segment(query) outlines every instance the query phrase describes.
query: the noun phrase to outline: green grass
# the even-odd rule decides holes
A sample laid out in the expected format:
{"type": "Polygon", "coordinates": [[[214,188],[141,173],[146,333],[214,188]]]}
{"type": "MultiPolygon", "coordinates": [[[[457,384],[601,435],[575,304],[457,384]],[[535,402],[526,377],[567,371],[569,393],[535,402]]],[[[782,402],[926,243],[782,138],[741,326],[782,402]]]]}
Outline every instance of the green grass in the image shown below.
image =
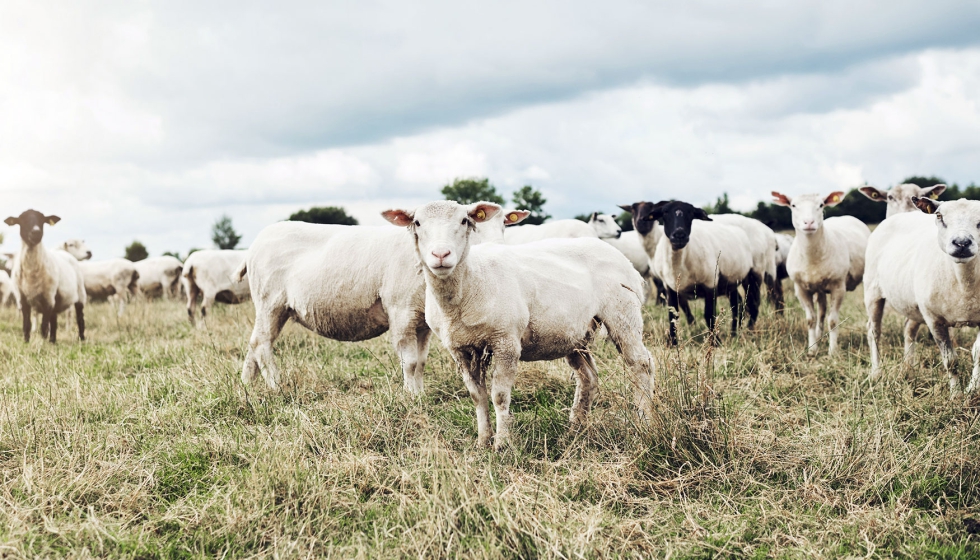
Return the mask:
{"type": "MultiPolygon", "coordinates": [[[[290,325],[275,349],[285,379],[281,392],[240,385],[239,373],[252,318],[252,305],[217,306],[206,330],[191,329],[180,303],[136,301],[119,320],[104,303],[88,306],[89,341],[78,343],[73,329],[60,328],[60,344],[22,343],[16,310],[0,311],[0,557],[441,557],[574,558],[627,557],[716,558],[850,557],[973,558],[980,556],[980,538],[967,530],[980,515],[980,426],[977,399],[951,399],[934,344],[922,333],[916,368],[900,367],[900,319],[885,316],[885,375],[869,384],[864,312],[859,292],[846,298],[838,357],[806,357],[804,321],[795,301],[784,319],[765,311],[757,329],[710,349],[701,344],[701,324],[680,329],[684,342],[677,350],[665,348],[665,310],[648,305],[645,337],[658,365],[655,413],[645,424],[633,414],[624,365],[605,338],[595,345],[602,388],[588,427],[570,433],[567,415],[574,389],[565,362],[523,364],[513,400],[515,445],[500,454],[476,446],[474,407],[448,354],[434,341],[427,368],[425,396],[404,395],[398,361],[385,337],[362,343],[338,343],[290,325]]],[[[969,348],[972,332],[961,331],[959,343],[969,348]]],[[[969,349],[959,352],[965,369],[969,349]]]]}

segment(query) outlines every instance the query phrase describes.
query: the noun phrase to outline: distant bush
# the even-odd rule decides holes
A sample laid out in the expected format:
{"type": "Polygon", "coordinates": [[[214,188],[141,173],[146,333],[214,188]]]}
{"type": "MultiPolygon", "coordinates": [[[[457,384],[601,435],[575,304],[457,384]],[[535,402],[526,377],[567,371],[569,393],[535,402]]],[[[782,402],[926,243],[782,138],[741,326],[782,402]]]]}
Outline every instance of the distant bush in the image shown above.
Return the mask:
{"type": "Polygon", "coordinates": [[[133,241],[130,245],[125,248],[125,258],[133,262],[141,261],[148,257],[148,252],[145,246],[140,241],[133,241]]]}
{"type": "Polygon", "coordinates": [[[289,216],[288,220],[319,224],[358,225],[358,220],[352,216],[348,215],[342,207],[330,206],[324,207],[312,207],[307,210],[302,210],[294,213],[289,216]]]}

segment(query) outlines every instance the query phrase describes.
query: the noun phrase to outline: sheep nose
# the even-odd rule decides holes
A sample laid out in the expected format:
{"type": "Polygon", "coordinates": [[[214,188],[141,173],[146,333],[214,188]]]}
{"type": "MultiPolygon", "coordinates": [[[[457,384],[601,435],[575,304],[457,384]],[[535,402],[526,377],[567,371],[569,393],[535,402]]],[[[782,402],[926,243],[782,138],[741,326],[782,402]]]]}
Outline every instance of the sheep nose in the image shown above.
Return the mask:
{"type": "Polygon", "coordinates": [[[450,255],[451,251],[450,249],[436,249],[431,252],[433,256],[441,260],[444,259],[450,255]]]}
{"type": "Polygon", "coordinates": [[[968,247],[972,244],[972,240],[968,238],[956,238],[951,241],[956,247],[964,248],[968,247]]]}

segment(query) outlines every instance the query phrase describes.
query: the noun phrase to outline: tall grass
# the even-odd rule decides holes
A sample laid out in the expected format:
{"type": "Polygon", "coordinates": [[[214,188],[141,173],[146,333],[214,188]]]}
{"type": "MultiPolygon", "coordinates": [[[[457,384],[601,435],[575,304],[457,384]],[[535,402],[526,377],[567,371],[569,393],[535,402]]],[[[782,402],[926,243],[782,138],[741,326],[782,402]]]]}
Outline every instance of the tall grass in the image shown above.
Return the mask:
{"type": "Polygon", "coordinates": [[[655,410],[647,422],[636,418],[625,366],[605,339],[595,345],[602,387],[588,426],[569,432],[568,413],[574,388],[564,362],[523,364],[514,397],[514,445],[502,454],[476,447],[474,408],[448,354],[433,344],[424,397],[403,394],[398,361],[385,337],[362,344],[324,340],[292,324],[275,349],[286,381],[281,391],[241,386],[238,377],[252,316],[251,304],[217,307],[205,331],[190,328],[177,302],[137,302],[119,319],[103,304],[88,307],[89,341],[79,344],[70,330],[57,345],[21,342],[15,309],[0,311],[0,556],[233,557],[687,557],[877,556],[963,558],[980,555],[974,519],[980,517],[980,453],[977,399],[951,400],[934,344],[922,335],[918,367],[901,368],[899,319],[886,317],[884,344],[888,364],[881,380],[869,384],[863,308],[859,295],[850,294],[843,311],[839,357],[806,358],[803,313],[793,305],[782,319],[765,309],[756,332],[722,337],[721,347],[705,346],[702,323],[681,329],[682,345],[665,348],[666,313],[653,305],[646,308],[647,342],[658,362],[655,410]]]}

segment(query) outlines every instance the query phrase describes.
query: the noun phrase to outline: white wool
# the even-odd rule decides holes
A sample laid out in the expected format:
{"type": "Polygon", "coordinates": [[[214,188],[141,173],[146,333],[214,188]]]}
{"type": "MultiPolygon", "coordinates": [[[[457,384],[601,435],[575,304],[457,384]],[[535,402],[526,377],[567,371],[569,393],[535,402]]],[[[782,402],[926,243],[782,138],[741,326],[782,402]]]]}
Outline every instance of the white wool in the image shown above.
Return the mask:
{"type": "MultiPolygon", "coordinates": [[[[271,348],[286,320],[291,318],[308,329],[328,338],[345,341],[366,340],[390,330],[392,342],[401,360],[405,390],[415,393],[423,391],[423,372],[428,350],[430,331],[424,320],[424,285],[411,239],[400,228],[309,224],[300,222],[281,222],[264,228],[250,247],[248,259],[238,271],[238,275],[247,275],[256,312],[256,319],[242,373],[243,383],[251,383],[261,372],[271,389],[278,385],[279,375],[271,348]]],[[[472,234],[473,242],[501,242],[506,214],[502,213],[480,226],[472,234]]],[[[527,212],[507,211],[507,222],[516,222],[526,217],[527,212]]]]}
{"type": "Polygon", "coordinates": [[[572,423],[583,423],[597,388],[597,370],[588,347],[599,325],[603,323],[630,369],[639,407],[645,411],[652,386],[653,361],[642,342],[641,289],[643,280],[619,251],[597,239],[550,239],[518,246],[496,244],[472,245],[467,236],[466,218],[476,221],[500,211],[498,206],[486,203],[463,206],[450,202],[433,202],[412,212],[390,211],[385,215],[390,221],[410,228],[407,238],[413,241],[425,276],[425,319],[464,372],[464,380],[476,405],[479,444],[490,442],[489,403],[491,399],[496,412],[495,448],[508,442],[510,418],[510,392],[516,379],[519,361],[551,360],[564,357],[579,376],[571,414],[572,423]],[[486,387],[491,356],[494,369],[489,395],[486,387]]]}
{"type": "Polygon", "coordinates": [[[605,242],[617,249],[628,259],[635,269],[644,279],[643,292],[643,300],[646,301],[649,297],[652,290],[650,283],[654,280],[650,259],[643,246],[639,234],[634,230],[623,232],[619,237],[605,238],[600,238],[605,242]]]}
{"type": "Polygon", "coordinates": [[[83,276],[87,293],[89,298],[107,299],[117,307],[119,317],[123,314],[127,302],[131,296],[136,294],[138,288],[137,283],[139,276],[133,262],[123,258],[95,261],[83,261],[78,264],[83,276]]]}
{"type": "Polygon", "coordinates": [[[0,270],[0,306],[2,306],[15,301],[16,297],[16,288],[10,276],[6,270],[0,270]]]}
{"type": "Polygon", "coordinates": [[[740,283],[751,271],[753,264],[752,254],[749,248],[750,244],[746,235],[740,228],[712,221],[693,220],[691,228],[690,240],[687,246],[679,250],[674,250],[668,238],[662,234],[652,262],[655,274],[671,289],[679,293],[691,293],[696,286],[707,290],[714,290],[718,287],[720,278],[730,283],[740,283]]]}
{"type": "Polygon", "coordinates": [[[183,263],[178,259],[171,256],[162,256],[149,258],[133,263],[139,275],[138,282],[138,287],[141,293],[148,296],[159,294],[167,298],[175,298],[178,294],[183,263]]]}
{"type": "MultiPolygon", "coordinates": [[[[980,260],[975,257],[980,239],[980,201],[958,200],[939,204],[935,217],[918,211],[893,215],[877,227],[868,240],[865,276],[865,303],[869,318],[868,335],[872,363],[871,376],[877,376],[880,371],[879,337],[884,303],[907,318],[905,329],[905,360],[913,358],[915,333],[922,324],[926,324],[938,345],[948,372],[951,392],[959,391],[959,378],[954,367],[955,353],[948,330],[956,327],[980,325],[980,260]],[[974,256],[962,259],[951,255],[957,248],[952,242],[968,243],[974,256]]],[[[973,371],[966,389],[970,393],[980,389],[980,337],[973,346],[973,371]]]]}
{"type": "Polygon", "coordinates": [[[524,225],[509,227],[504,231],[504,244],[521,244],[554,238],[598,238],[596,231],[588,224],[576,219],[557,220],[538,225],[524,225]]]}
{"type": "Polygon", "coordinates": [[[711,218],[714,222],[737,227],[746,233],[749,243],[749,248],[752,255],[752,272],[757,275],[759,281],[774,279],[776,275],[776,238],[773,230],[758,220],[737,214],[711,214],[711,218]]]}
{"type": "MultiPolygon", "coordinates": [[[[77,313],[86,301],[85,286],[78,262],[72,255],[60,250],[50,251],[40,243],[33,246],[23,243],[19,255],[15,258],[11,277],[17,292],[17,299],[22,310],[28,305],[33,311],[42,315],[49,313],[56,315],[69,310],[74,306],[77,313]]],[[[25,319],[25,339],[29,338],[30,316],[25,319]]]]}
{"type": "MultiPolygon", "coordinates": [[[[250,297],[248,277],[241,280],[231,278],[245,260],[248,253],[244,250],[201,250],[193,253],[184,261],[181,276],[181,281],[187,297],[187,309],[190,322],[195,324],[195,309],[198,297],[202,297],[201,310],[201,318],[205,317],[216,301],[231,304],[240,303],[250,297]]],[[[204,327],[203,321],[199,326],[204,327]]]]}

